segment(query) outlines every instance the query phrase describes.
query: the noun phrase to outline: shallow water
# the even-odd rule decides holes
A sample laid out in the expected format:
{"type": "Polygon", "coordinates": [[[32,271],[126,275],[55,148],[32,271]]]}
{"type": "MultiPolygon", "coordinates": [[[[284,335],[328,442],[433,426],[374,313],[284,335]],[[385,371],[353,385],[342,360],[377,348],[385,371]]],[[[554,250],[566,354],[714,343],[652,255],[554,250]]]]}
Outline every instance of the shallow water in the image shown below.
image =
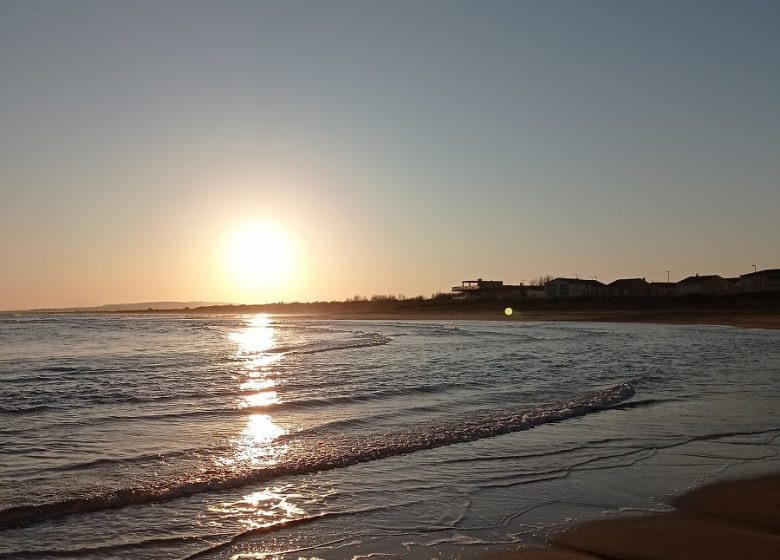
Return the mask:
{"type": "Polygon", "coordinates": [[[661,510],[671,494],[712,479],[776,471],[780,444],[780,332],[723,327],[561,323],[422,321],[311,321],[292,317],[230,316],[0,315],[0,558],[262,558],[346,558],[385,554],[413,558],[461,558],[506,545],[541,542],[550,529],[568,521],[620,512],[661,510]]]}

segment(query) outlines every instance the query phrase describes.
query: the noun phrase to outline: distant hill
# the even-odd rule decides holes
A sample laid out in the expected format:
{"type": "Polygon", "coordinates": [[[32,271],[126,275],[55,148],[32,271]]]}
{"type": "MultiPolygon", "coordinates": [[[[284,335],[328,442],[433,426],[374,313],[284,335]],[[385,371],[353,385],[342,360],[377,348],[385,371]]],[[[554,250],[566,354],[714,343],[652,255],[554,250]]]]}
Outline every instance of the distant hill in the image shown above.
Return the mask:
{"type": "Polygon", "coordinates": [[[178,302],[161,301],[157,302],[122,303],[114,304],[107,304],[99,306],[85,307],[58,308],[54,309],[36,309],[28,311],[43,312],[111,312],[132,311],[155,310],[177,310],[190,309],[199,307],[221,305],[228,305],[230,304],[219,302],[191,301],[185,302],[178,302]]]}

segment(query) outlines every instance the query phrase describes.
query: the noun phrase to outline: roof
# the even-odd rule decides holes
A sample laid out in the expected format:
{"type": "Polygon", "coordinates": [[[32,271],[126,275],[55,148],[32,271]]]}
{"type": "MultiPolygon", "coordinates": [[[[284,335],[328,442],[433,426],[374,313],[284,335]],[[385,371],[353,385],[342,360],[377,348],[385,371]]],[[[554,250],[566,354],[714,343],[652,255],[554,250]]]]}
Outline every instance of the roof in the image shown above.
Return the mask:
{"type": "Polygon", "coordinates": [[[640,282],[646,284],[648,284],[644,278],[627,278],[625,279],[618,279],[608,284],[608,287],[612,287],[617,288],[629,285],[636,282],[640,282]]]}
{"type": "Polygon", "coordinates": [[[600,286],[602,287],[606,285],[596,280],[590,279],[569,278],[565,278],[561,277],[562,278],[556,278],[550,281],[551,282],[562,281],[573,284],[579,284],[596,286],[600,286]]]}
{"type": "Polygon", "coordinates": [[[741,278],[757,276],[769,274],[771,275],[780,274],[780,269],[767,269],[759,271],[741,275],[741,278]]]}
{"type": "Polygon", "coordinates": [[[690,284],[707,281],[707,280],[716,279],[725,280],[721,276],[717,275],[705,275],[703,276],[697,275],[693,276],[690,276],[684,279],[679,281],[678,284],[690,284]]]}

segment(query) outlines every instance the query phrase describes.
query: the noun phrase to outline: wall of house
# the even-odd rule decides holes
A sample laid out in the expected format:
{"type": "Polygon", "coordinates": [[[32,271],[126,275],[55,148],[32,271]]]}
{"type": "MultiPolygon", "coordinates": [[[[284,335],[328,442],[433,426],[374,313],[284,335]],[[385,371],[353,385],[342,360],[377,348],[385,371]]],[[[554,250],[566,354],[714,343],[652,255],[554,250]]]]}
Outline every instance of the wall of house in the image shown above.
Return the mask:
{"type": "Polygon", "coordinates": [[[747,275],[742,277],[739,285],[740,291],[746,292],[765,291],[780,291],[780,273],[776,272],[771,272],[773,273],[747,275]]]}

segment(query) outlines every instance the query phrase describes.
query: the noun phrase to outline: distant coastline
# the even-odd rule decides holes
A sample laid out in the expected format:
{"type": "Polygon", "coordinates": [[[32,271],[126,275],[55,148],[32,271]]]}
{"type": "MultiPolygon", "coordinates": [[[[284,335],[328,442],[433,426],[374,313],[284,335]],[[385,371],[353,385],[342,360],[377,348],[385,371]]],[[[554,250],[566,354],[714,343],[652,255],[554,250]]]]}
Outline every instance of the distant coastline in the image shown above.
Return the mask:
{"type": "Polygon", "coordinates": [[[379,298],[326,302],[300,302],[245,305],[224,304],[191,306],[182,305],[153,307],[136,305],[125,309],[99,308],[19,311],[15,313],[44,313],[175,314],[245,314],[262,313],[305,316],[314,319],[377,320],[490,320],[513,321],[561,321],[723,325],[750,328],[780,329],[780,292],[719,296],[694,295],[675,298],[575,298],[564,300],[536,300],[503,298],[470,300],[454,300],[448,297],[397,299],[379,298]],[[513,309],[510,317],[504,313],[507,308],[513,309]]]}

